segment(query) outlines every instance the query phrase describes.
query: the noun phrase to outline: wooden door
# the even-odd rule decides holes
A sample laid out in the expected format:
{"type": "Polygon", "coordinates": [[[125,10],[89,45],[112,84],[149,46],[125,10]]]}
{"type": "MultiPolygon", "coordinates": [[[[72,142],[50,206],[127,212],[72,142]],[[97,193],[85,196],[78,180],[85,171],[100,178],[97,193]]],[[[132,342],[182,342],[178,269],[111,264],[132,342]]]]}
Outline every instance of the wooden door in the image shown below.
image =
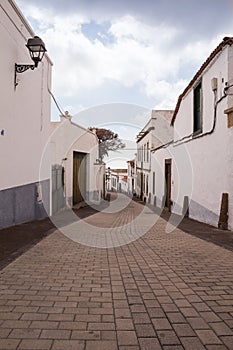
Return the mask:
{"type": "Polygon", "coordinates": [[[87,156],[85,153],[77,152],[73,152],[73,205],[74,205],[84,200],[85,200],[86,194],[86,162],[87,156]]]}
{"type": "Polygon", "coordinates": [[[167,211],[171,211],[171,166],[172,160],[170,159],[166,159],[165,162],[165,207],[169,210],[167,211]]]}

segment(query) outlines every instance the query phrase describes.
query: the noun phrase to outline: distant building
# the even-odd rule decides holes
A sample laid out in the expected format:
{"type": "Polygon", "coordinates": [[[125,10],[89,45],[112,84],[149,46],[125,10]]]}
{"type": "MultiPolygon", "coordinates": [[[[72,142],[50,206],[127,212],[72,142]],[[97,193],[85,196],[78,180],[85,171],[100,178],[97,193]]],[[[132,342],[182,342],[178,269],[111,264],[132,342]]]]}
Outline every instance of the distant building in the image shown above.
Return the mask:
{"type": "Polygon", "coordinates": [[[111,169],[111,176],[110,174],[111,182],[111,190],[114,191],[127,193],[128,192],[127,175],[127,169],[111,169]]]}
{"type": "Polygon", "coordinates": [[[149,192],[150,184],[153,180],[151,176],[151,150],[160,146],[172,140],[172,131],[170,128],[170,122],[174,111],[160,110],[153,110],[151,114],[151,118],[137,136],[137,151],[136,168],[137,180],[135,188],[136,188],[136,195],[144,201],[151,201],[151,193],[149,192]]]}
{"type": "Polygon", "coordinates": [[[136,193],[135,187],[136,183],[136,164],[135,160],[129,160],[131,161],[127,161],[128,169],[128,188],[127,190],[129,195],[135,195],[136,193]]]}

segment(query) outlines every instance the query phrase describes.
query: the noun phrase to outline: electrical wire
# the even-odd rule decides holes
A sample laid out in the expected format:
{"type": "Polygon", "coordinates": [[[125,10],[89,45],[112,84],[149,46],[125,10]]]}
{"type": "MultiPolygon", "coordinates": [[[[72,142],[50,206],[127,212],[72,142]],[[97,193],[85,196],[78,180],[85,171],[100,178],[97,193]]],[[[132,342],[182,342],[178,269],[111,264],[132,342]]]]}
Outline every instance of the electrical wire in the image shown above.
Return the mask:
{"type": "Polygon", "coordinates": [[[55,96],[53,94],[49,88],[48,87],[48,91],[50,94],[58,110],[61,114],[62,115],[64,115],[64,113],[60,107],[57,101],[56,100],[55,96]]]}
{"type": "Polygon", "coordinates": [[[202,134],[196,135],[194,133],[192,134],[194,137],[183,142],[179,142],[182,140],[178,140],[174,141],[174,147],[176,147],[180,145],[180,144],[187,143],[191,141],[205,136],[210,135],[214,132],[216,126],[217,116],[217,107],[220,102],[227,96],[225,89],[224,90],[224,94],[219,100],[215,102],[214,111],[214,120],[213,125],[210,131],[206,132],[202,134]],[[178,144],[178,145],[176,144],[177,142],[178,144]]]}
{"type": "Polygon", "coordinates": [[[49,80],[49,75],[50,71],[48,67],[47,72],[47,89],[53,100],[58,110],[61,114],[62,115],[66,114],[64,113],[56,100],[55,96],[53,94],[50,89],[49,84],[50,78],[49,80]]]}
{"type": "Polygon", "coordinates": [[[215,102],[214,111],[214,120],[213,125],[210,131],[204,133],[199,135],[195,135],[195,133],[190,133],[192,134],[187,135],[180,139],[175,141],[174,140],[167,143],[151,151],[153,152],[153,153],[158,150],[163,148],[167,148],[169,145],[173,145],[175,147],[179,146],[180,144],[187,143],[193,140],[212,134],[214,131],[216,126],[217,116],[217,107],[220,102],[226,97],[233,94],[228,93],[227,95],[227,91],[231,86],[232,88],[233,84],[224,88],[223,92],[223,96],[217,101],[215,102]]]}

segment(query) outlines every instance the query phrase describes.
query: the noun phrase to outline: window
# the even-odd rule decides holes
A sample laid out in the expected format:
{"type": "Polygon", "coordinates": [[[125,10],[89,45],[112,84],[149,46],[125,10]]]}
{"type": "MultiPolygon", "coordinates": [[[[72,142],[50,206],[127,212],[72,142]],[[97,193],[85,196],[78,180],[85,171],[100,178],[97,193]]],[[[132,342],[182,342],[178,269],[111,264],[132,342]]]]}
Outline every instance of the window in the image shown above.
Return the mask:
{"type": "Polygon", "coordinates": [[[138,153],[137,154],[139,163],[141,160],[141,147],[138,147],[138,153]]]}
{"type": "Polygon", "coordinates": [[[148,175],[146,177],[146,195],[148,195],[149,182],[148,175]]]}
{"type": "Polygon", "coordinates": [[[149,142],[147,142],[147,162],[149,162],[149,142]]]}
{"type": "Polygon", "coordinates": [[[197,86],[194,89],[194,97],[193,95],[194,100],[193,107],[194,105],[193,114],[193,133],[198,133],[202,132],[202,84],[200,81],[197,86]]]}
{"type": "Polygon", "coordinates": [[[153,196],[155,193],[155,172],[153,172],[153,196]]]}

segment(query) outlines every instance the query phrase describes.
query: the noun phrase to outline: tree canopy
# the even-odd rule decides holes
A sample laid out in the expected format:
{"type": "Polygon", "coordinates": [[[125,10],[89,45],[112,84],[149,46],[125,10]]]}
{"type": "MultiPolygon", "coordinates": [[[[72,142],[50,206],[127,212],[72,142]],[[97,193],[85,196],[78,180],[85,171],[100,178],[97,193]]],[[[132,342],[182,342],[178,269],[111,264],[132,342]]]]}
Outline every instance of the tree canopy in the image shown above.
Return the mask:
{"type": "Polygon", "coordinates": [[[125,145],[119,137],[118,134],[109,129],[101,128],[90,127],[89,129],[94,132],[95,132],[98,138],[99,142],[99,156],[102,162],[104,156],[108,156],[108,152],[111,151],[116,151],[125,147],[125,145]]]}

